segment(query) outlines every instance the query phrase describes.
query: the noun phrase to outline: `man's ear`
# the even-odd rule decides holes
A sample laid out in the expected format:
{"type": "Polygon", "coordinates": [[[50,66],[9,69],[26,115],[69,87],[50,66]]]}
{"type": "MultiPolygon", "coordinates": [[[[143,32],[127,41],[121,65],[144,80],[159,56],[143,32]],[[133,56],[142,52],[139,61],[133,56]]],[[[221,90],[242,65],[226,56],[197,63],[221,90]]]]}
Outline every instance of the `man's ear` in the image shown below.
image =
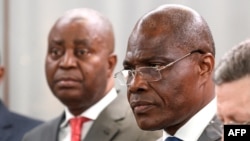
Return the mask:
{"type": "Polygon", "coordinates": [[[214,56],[210,53],[207,53],[201,56],[203,57],[200,58],[199,65],[199,70],[200,68],[199,72],[200,76],[205,77],[203,78],[207,78],[211,76],[213,72],[214,68],[215,62],[214,56]]]}
{"type": "Polygon", "coordinates": [[[0,82],[3,78],[4,74],[4,67],[0,66],[0,82]]]}
{"type": "Polygon", "coordinates": [[[117,55],[115,54],[110,54],[108,60],[108,67],[109,73],[108,71],[109,77],[111,77],[109,76],[114,77],[110,75],[113,75],[113,72],[117,63],[117,55]]]}

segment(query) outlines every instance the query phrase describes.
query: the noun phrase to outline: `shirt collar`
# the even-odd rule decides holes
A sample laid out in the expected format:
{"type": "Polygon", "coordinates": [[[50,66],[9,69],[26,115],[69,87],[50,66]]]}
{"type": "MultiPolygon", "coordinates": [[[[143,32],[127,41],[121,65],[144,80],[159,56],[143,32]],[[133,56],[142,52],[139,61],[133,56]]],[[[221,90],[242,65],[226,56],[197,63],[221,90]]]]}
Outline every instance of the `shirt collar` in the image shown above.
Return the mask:
{"type": "MultiPolygon", "coordinates": [[[[209,103],[203,108],[198,112],[186,123],[178,130],[177,131],[174,136],[181,139],[185,141],[197,141],[200,136],[213,117],[216,113],[216,102],[214,98],[210,103],[209,103]],[[190,130],[191,129],[193,130],[190,130]]],[[[164,139],[170,136],[167,132],[163,131],[163,139],[164,139]]]]}
{"type": "MultiPolygon", "coordinates": [[[[116,88],[112,88],[104,97],[95,104],[93,105],[85,111],[78,116],[80,116],[88,118],[92,120],[96,120],[99,115],[103,110],[105,108],[117,97],[117,93],[115,89],[116,88]]],[[[61,127],[63,127],[67,125],[69,120],[74,117],[74,115],[70,113],[69,109],[66,106],[65,108],[65,120],[62,122],[61,127]]]]}

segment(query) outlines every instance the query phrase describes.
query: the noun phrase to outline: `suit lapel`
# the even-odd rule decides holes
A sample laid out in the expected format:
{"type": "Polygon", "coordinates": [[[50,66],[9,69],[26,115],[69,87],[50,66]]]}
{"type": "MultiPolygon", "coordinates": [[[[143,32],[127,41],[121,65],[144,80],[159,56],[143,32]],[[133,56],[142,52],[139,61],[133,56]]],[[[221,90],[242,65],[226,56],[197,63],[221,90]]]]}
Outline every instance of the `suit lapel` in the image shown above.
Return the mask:
{"type": "Polygon", "coordinates": [[[198,140],[199,141],[220,141],[221,139],[222,131],[222,127],[221,129],[222,124],[221,122],[216,115],[215,115],[211,121],[210,122],[208,126],[207,126],[198,140]]]}
{"type": "Polygon", "coordinates": [[[60,124],[64,117],[64,112],[61,116],[48,122],[47,122],[43,125],[42,126],[44,127],[39,127],[42,129],[42,133],[38,133],[42,135],[38,135],[43,137],[42,138],[37,140],[41,141],[39,140],[44,141],[58,141],[58,137],[60,126],[60,124]]]}
{"type": "Polygon", "coordinates": [[[47,133],[48,137],[47,135],[48,139],[46,140],[51,140],[52,138],[52,141],[58,141],[58,136],[61,122],[64,120],[65,116],[64,112],[60,117],[55,119],[49,124],[51,127],[47,129],[51,129],[52,130],[48,130],[48,135],[47,133]]]}
{"type": "Polygon", "coordinates": [[[116,124],[115,124],[113,120],[106,118],[102,118],[97,120],[96,120],[92,127],[91,128],[84,141],[88,141],[99,140],[108,141],[112,139],[119,131],[119,129],[116,124]]]}
{"type": "Polygon", "coordinates": [[[107,107],[104,109],[96,120],[91,128],[88,133],[84,141],[89,141],[98,140],[109,141],[116,137],[115,136],[119,134],[120,126],[117,122],[125,119],[126,109],[127,106],[124,106],[124,104],[128,104],[129,103],[125,103],[124,96],[127,96],[125,95],[119,94],[117,98],[107,107]]]}

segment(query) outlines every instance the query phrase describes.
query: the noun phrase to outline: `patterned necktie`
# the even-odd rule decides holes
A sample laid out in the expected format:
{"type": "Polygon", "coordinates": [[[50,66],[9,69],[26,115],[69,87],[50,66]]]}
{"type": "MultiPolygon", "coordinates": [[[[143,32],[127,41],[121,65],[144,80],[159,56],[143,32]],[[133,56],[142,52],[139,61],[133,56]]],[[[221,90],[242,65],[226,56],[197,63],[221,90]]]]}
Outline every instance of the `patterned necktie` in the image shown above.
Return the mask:
{"type": "Polygon", "coordinates": [[[71,135],[71,141],[81,141],[82,125],[82,124],[90,119],[82,117],[81,117],[78,117],[70,119],[71,135]]]}
{"type": "Polygon", "coordinates": [[[166,141],[182,141],[182,140],[175,137],[169,137],[164,140],[166,141]]]}

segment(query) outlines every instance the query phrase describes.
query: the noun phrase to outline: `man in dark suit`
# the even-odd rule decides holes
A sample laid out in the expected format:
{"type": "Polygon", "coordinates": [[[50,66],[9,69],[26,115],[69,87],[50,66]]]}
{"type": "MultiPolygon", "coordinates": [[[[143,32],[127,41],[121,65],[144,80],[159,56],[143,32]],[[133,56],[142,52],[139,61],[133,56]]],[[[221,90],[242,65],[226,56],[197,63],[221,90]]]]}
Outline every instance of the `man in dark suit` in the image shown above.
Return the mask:
{"type": "Polygon", "coordinates": [[[215,84],[215,88],[217,97],[217,113],[221,120],[225,124],[250,124],[250,110],[249,112],[250,104],[250,90],[249,86],[250,82],[250,76],[249,78],[250,72],[250,38],[240,42],[225,53],[216,66],[214,76],[213,76],[215,84]]]}
{"type": "Polygon", "coordinates": [[[124,69],[114,75],[122,82],[127,85],[128,99],[138,124],[141,129],[148,130],[156,130],[165,129],[161,140],[171,141],[175,137],[175,141],[179,140],[188,141],[215,141],[220,140],[221,132],[220,123],[217,117],[215,117],[216,109],[214,86],[212,79],[215,51],[214,42],[208,26],[205,20],[194,10],[184,6],[171,4],[161,6],[149,12],[139,19],[132,32],[129,38],[125,59],[123,63],[124,69]]]}
{"type": "MultiPolygon", "coordinates": [[[[10,112],[4,105],[0,99],[0,141],[21,141],[22,138],[25,133],[30,130],[36,126],[41,123],[41,121],[33,119],[30,118],[16,113],[10,112]]],[[[4,79],[3,78],[4,72],[4,67],[0,66],[0,80],[4,79]]]]}
{"type": "Polygon", "coordinates": [[[23,141],[67,141],[71,140],[75,137],[74,120],[85,118],[86,122],[78,126],[78,129],[83,128],[79,131],[81,134],[78,140],[91,141],[151,141],[158,138],[159,132],[147,132],[140,129],[137,125],[132,112],[126,99],[126,94],[121,93],[117,94],[114,85],[113,71],[117,61],[117,57],[114,53],[114,38],[112,26],[109,20],[97,11],[91,9],[84,8],[80,9],[74,9],[67,12],[61,17],[56,22],[50,31],[48,39],[48,48],[45,67],[48,84],[54,95],[66,106],[64,112],[59,117],[36,128],[24,136],[23,141]]]}

